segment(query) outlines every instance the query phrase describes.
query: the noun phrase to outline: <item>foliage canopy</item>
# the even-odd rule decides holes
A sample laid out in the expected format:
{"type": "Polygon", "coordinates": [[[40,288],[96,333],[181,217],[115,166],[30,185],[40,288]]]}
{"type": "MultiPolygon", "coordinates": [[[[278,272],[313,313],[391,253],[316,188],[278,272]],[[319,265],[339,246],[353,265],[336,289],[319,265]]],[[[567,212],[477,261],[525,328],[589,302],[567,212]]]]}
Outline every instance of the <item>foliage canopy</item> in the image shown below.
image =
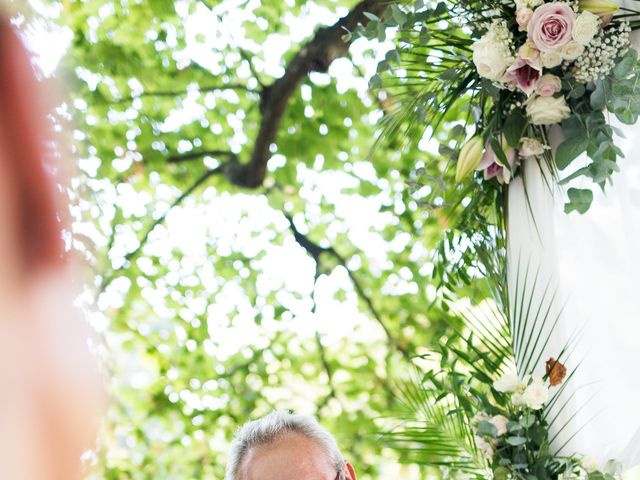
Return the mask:
{"type": "MultiPolygon", "coordinates": [[[[89,478],[130,479],[181,478],[222,479],[228,444],[239,424],[279,407],[316,415],[334,433],[365,479],[399,475],[393,456],[380,445],[376,432],[394,404],[393,382],[411,371],[410,362],[427,353],[431,344],[449,335],[452,321],[438,290],[448,274],[439,266],[434,275],[434,249],[439,245],[441,260],[460,238],[449,230],[451,209],[442,193],[447,161],[431,141],[392,141],[373,149],[378,123],[392,100],[382,92],[370,92],[368,80],[392,44],[358,39],[345,59],[324,50],[321,63],[309,66],[282,105],[268,98],[310,45],[322,35],[314,32],[356,12],[355,20],[367,22],[361,11],[381,10],[382,1],[324,0],[69,0],[49,7],[72,36],[61,70],[70,88],[70,98],[62,112],[72,118],[78,167],[75,246],[87,256],[95,268],[96,305],[92,320],[104,336],[114,404],[89,473],[89,478]],[[238,180],[243,165],[250,164],[270,109],[283,107],[275,135],[269,139],[264,179],[254,185],[238,180]],[[438,243],[444,230],[449,243],[438,243]]],[[[405,470],[402,478],[423,478],[414,470],[405,470]]]]}

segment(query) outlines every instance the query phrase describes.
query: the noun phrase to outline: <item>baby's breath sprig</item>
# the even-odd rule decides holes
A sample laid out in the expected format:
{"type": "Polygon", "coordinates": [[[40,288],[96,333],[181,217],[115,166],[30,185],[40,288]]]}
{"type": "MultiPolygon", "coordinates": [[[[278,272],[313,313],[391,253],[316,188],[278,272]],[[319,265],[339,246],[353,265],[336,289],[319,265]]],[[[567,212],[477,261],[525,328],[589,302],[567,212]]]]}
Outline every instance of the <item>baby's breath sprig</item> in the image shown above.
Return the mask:
{"type": "Polygon", "coordinates": [[[583,83],[591,82],[607,76],[616,65],[616,60],[626,54],[630,47],[630,35],[631,29],[628,22],[621,22],[616,27],[601,30],[599,33],[586,48],[584,54],[576,60],[573,73],[576,80],[583,83]]]}

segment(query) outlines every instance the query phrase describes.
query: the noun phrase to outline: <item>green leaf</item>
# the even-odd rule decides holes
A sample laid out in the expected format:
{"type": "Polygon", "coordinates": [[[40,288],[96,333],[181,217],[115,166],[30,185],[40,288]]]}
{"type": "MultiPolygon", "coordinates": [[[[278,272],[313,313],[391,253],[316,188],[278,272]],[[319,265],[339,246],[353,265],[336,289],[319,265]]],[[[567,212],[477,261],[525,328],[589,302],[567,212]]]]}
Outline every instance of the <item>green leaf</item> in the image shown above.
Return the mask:
{"type": "Polygon", "coordinates": [[[439,2],[434,11],[435,16],[439,16],[443,15],[448,12],[448,7],[446,3],[444,2],[439,2]]]}
{"type": "Polygon", "coordinates": [[[501,165],[508,169],[511,169],[505,153],[499,141],[495,138],[490,138],[490,144],[493,151],[498,158],[501,165]]]}
{"type": "Polygon", "coordinates": [[[527,121],[525,113],[522,109],[518,108],[512,111],[508,116],[503,126],[503,132],[509,145],[515,149],[519,148],[521,139],[524,131],[527,125],[527,121]]]}
{"type": "Polygon", "coordinates": [[[535,415],[530,414],[528,415],[524,415],[520,418],[519,423],[522,427],[526,428],[530,428],[535,422],[536,418],[535,415]]]}
{"type": "Polygon", "coordinates": [[[456,78],[457,76],[457,71],[453,68],[449,68],[441,73],[440,78],[443,81],[448,82],[456,78]]]}
{"type": "Polygon", "coordinates": [[[373,22],[380,22],[380,18],[374,14],[370,12],[365,11],[363,14],[366,18],[373,22]]]}
{"type": "Polygon", "coordinates": [[[400,63],[401,59],[400,55],[397,49],[393,49],[388,51],[385,55],[385,60],[390,63],[400,63]]]}
{"type": "Polygon", "coordinates": [[[631,74],[636,64],[638,57],[638,52],[634,49],[629,49],[629,50],[618,64],[614,68],[612,71],[613,77],[618,80],[621,80],[625,78],[630,74],[631,74]]]}
{"type": "Polygon", "coordinates": [[[369,84],[370,88],[374,89],[378,89],[382,87],[383,83],[382,79],[379,74],[374,74],[371,78],[369,82],[369,84]]]}
{"type": "Polygon", "coordinates": [[[607,99],[609,95],[610,87],[611,85],[609,79],[600,79],[595,81],[595,89],[592,93],[590,99],[590,103],[592,108],[596,110],[602,110],[606,107],[607,99]]]}
{"type": "Polygon", "coordinates": [[[573,160],[586,151],[589,144],[588,138],[581,136],[570,137],[558,146],[555,157],[557,166],[561,171],[568,167],[573,160]]]}
{"type": "Polygon", "coordinates": [[[402,28],[406,22],[408,17],[406,13],[401,10],[397,5],[393,4],[392,4],[390,8],[391,8],[391,13],[393,18],[398,25],[398,26],[402,28]]]}
{"type": "Polygon", "coordinates": [[[576,211],[581,214],[586,213],[589,209],[593,201],[593,192],[588,189],[581,189],[571,188],[568,190],[569,202],[565,206],[565,213],[571,213],[572,211],[576,211]]]}
{"type": "Polygon", "coordinates": [[[526,444],[527,440],[525,437],[517,436],[509,436],[511,437],[507,437],[506,441],[509,445],[516,446],[521,446],[526,444]]]}
{"type": "Polygon", "coordinates": [[[478,421],[477,431],[478,435],[483,436],[487,436],[493,438],[497,438],[497,430],[496,426],[492,423],[487,421],[478,421]]]}
{"type": "Polygon", "coordinates": [[[521,432],[522,432],[523,428],[521,424],[519,422],[509,421],[507,425],[507,429],[509,433],[512,433],[517,434],[521,432]]]}

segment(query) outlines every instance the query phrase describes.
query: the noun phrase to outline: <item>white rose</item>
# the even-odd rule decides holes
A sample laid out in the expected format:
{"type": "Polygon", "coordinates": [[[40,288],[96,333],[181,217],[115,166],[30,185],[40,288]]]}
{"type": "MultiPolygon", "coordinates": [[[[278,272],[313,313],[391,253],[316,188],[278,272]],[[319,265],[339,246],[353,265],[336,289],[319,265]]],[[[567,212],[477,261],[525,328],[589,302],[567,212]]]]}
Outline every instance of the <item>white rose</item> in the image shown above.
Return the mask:
{"type": "Polygon", "coordinates": [[[479,75],[493,81],[498,81],[502,79],[507,68],[510,66],[512,59],[509,51],[496,40],[494,35],[488,34],[483,37],[473,45],[473,60],[479,75]]]}
{"type": "Polygon", "coordinates": [[[496,391],[504,393],[509,393],[516,392],[520,384],[520,380],[516,372],[512,371],[507,371],[495,382],[493,386],[496,391]]]}
{"type": "Polygon", "coordinates": [[[528,407],[533,410],[540,410],[549,399],[550,395],[549,388],[543,380],[539,379],[534,379],[532,383],[527,387],[523,395],[523,399],[528,407]]]}
{"type": "Polygon", "coordinates": [[[599,31],[601,27],[601,22],[600,17],[588,11],[584,11],[579,15],[577,17],[572,32],[572,36],[575,41],[581,45],[585,46],[590,43],[599,31]]]}
{"type": "Polygon", "coordinates": [[[533,138],[523,137],[521,140],[519,152],[520,156],[524,158],[540,156],[549,148],[538,140],[533,138]]]}
{"type": "Polygon", "coordinates": [[[565,471],[562,475],[558,477],[558,480],[587,480],[587,478],[586,474],[577,474],[573,472],[569,471],[565,471]]]}
{"type": "Polygon", "coordinates": [[[581,44],[574,40],[572,40],[562,47],[560,54],[564,60],[572,61],[576,60],[583,55],[585,49],[584,45],[581,44]]]}
{"type": "Polygon", "coordinates": [[[477,448],[489,459],[492,459],[494,454],[494,449],[492,444],[480,437],[476,437],[475,439],[477,448]]]}
{"type": "Polygon", "coordinates": [[[563,59],[560,53],[556,51],[550,52],[541,52],[541,57],[542,63],[544,67],[550,69],[559,66],[562,62],[563,59]]]}
{"type": "Polygon", "coordinates": [[[564,97],[548,97],[534,96],[528,103],[526,109],[528,115],[534,125],[554,125],[571,116],[571,111],[564,97]]]}
{"type": "Polygon", "coordinates": [[[590,456],[586,456],[582,461],[582,466],[587,473],[592,473],[598,471],[600,467],[600,463],[597,458],[590,456]]]}
{"type": "Polygon", "coordinates": [[[501,415],[496,415],[488,421],[493,424],[496,428],[498,437],[507,433],[508,429],[507,428],[508,419],[501,415]]]}

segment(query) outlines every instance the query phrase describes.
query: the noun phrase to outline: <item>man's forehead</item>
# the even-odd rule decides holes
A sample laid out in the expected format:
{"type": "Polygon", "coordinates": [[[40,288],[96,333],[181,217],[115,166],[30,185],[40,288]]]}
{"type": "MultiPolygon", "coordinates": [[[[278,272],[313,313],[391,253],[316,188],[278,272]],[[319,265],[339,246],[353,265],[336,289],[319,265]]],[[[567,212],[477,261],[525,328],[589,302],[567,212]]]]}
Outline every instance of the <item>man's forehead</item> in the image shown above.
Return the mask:
{"type": "Polygon", "coordinates": [[[336,472],[326,452],[320,444],[302,434],[295,432],[288,432],[268,443],[252,447],[247,451],[239,468],[239,480],[300,480],[333,480],[336,472]]]}

